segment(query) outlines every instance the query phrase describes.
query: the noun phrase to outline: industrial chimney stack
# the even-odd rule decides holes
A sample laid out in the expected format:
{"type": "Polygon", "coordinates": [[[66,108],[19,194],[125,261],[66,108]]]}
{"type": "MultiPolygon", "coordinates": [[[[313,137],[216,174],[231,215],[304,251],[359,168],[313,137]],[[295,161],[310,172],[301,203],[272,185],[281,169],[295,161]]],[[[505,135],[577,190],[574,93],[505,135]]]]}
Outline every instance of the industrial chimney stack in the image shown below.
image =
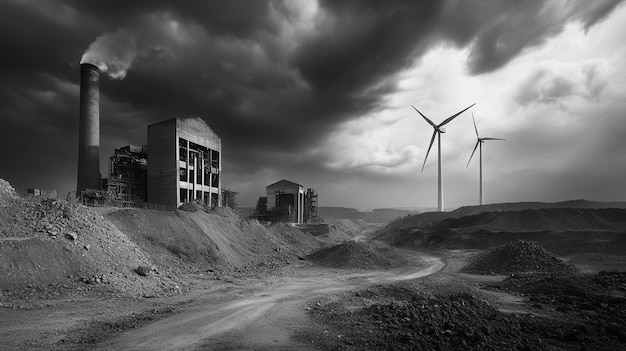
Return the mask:
{"type": "Polygon", "coordinates": [[[99,137],[99,79],[100,71],[98,67],[84,62],[81,66],[80,89],[79,126],[79,149],[78,164],[77,187],[77,196],[80,196],[81,192],[87,189],[100,189],[100,168],[99,137]]]}

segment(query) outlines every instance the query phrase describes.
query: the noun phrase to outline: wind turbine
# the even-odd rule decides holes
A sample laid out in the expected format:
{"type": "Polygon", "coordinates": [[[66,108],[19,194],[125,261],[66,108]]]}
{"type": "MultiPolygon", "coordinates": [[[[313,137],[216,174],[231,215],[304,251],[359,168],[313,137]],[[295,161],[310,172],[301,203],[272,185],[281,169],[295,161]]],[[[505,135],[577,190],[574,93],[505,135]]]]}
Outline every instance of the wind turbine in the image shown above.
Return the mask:
{"type": "Polygon", "coordinates": [[[441,134],[446,132],[443,126],[450,122],[455,118],[476,104],[474,103],[468,107],[444,120],[444,121],[437,125],[421,113],[418,109],[411,105],[434,129],[427,153],[421,171],[423,172],[424,167],[429,153],[434,142],[436,136],[438,136],[438,212],[444,212],[443,190],[442,175],[441,152],[441,134]]]}
{"type": "Polygon", "coordinates": [[[483,189],[483,173],[482,168],[483,170],[482,164],[483,166],[482,157],[482,145],[485,141],[492,140],[504,140],[506,139],[498,138],[486,137],[480,138],[476,125],[475,120],[473,113],[472,114],[474,125],[477,138],[477,142],[474,148],[466,167],[468,167],[471,160],[477,148],[480,146],[479,157],[480,162],[479,181],[480,182],[479,189],[479,204],[483,206],[483,200],[484,196],[483,189]]]}

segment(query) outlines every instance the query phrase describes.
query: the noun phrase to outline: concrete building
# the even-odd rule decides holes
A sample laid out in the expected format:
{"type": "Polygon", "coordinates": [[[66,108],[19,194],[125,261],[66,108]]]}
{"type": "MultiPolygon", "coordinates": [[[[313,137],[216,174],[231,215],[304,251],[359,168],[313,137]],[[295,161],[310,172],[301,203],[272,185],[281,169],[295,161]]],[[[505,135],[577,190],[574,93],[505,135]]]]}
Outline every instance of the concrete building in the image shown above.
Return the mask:
{"type": "Polygon", "coordinates": [[[208,206],[220,206],[221,200],[221,140],[201,118],[176,118],[153,124],[148,126],[148,148],[149,146],[147,173],[148,202],[172,208],[177,207],[187,201],[195,201],[208,206]]]}
{"type": "Polygon", "coordinates": [[[299,184],[283,179],[275,183],[266,186],[267,206],[267,211],[273,214],[273,217],[285,221],[294,222],[300,224],[305,222],[305,190],[303,186],[299,184]]]}

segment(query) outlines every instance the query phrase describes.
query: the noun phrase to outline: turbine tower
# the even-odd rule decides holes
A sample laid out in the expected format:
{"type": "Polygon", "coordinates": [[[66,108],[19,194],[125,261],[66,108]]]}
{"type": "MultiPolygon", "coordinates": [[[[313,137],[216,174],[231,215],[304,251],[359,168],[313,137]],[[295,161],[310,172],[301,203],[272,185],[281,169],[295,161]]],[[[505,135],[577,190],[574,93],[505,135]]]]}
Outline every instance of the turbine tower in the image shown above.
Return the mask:
{"type": "Polygon", "coordinates": [[[443,213],[444,209],[443,191],[442,174],[441,151],[441,134],[446,132],[443,126],[450,122],[455,118],[476,104],[474,103],[468,107],[444,120],[444,121],[437,125],[421,113],[418,109],[411,105],[434,129],[427,153],[421,171],[423,172],[424,167],[429,153],[431,149],[434,142],[436,136],[438,136],[438,211],[443,213]]]}
{"type": "Polygon", "coordinates": [[[479,154],[479,160],[480,164],[479,169],[480,169],[479,174],[479,204],[482,205],[484,204],[483,180],[483,172],[482,149],[482,145],[485,141],[492,140],[504,140],[506,139],[499,138],[485,137],[481,138],[478,132],[473,113],[472,114],[473,121],[477,138],[477,142],[474,148],[466,167],[468,167],[471,160],[477,148],[480,147],[479,154]]]}

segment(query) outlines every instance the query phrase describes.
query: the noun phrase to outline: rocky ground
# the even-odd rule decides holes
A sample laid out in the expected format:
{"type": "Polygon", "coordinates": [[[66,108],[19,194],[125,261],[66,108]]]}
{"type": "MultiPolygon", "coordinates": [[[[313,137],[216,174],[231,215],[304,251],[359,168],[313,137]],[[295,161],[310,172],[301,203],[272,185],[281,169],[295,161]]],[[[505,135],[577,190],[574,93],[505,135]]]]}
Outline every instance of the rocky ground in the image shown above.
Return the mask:
{"type": "Polygon", "coordinates": [[[623,330],[626,314],[626,303],[624,285],[626,274],[622,272],[602,272],[595,275],[552,275],[540,274],[516,275],[494,283],[478,283],[469,275],[454,275],[454,279],[427,279],[417,282],[382,285],[315,301],[310,305],[310,314],[319,326],[319,330],[309,333],[300,333],[299,337],[314,342],[320,349],[329,350],[626,350],[626,334],[623,330]],[[511,301],[517,301],[515,310],[509,309],[511,301]]]}

